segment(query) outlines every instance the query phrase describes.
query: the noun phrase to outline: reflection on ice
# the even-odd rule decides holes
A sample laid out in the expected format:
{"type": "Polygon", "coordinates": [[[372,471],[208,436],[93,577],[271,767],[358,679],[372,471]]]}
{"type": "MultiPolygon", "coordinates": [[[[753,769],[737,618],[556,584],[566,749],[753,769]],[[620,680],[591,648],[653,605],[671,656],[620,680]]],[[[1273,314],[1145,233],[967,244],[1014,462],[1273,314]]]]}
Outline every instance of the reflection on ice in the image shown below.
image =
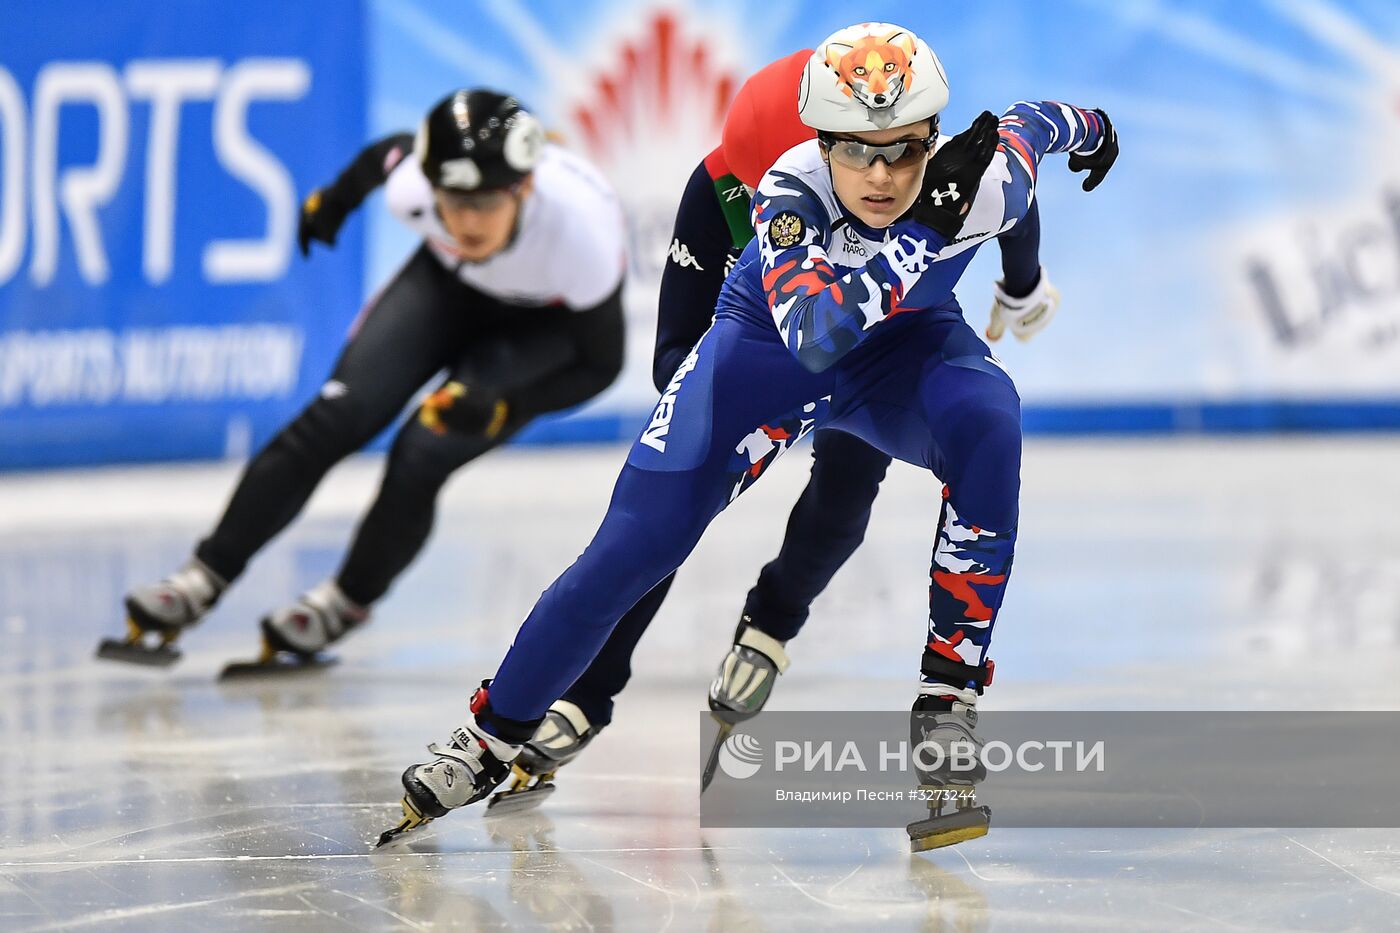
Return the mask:
{"type": "MultiPolygon", "coordinates": [[[[696,713],[748,585],[779,539],[785,514],[803,481],[802,456],[791,457],[709,532],[637,655],[637,680],[619,702],[616,721],[577,763],[559,772],[559,790],[538,813],[487,820],[477,810],[450,815],[395,851],[371,854],[368,843],[396,815],[399,768],[462,718],[472,685],[491,670],[535,596],[581,549],[603,509],[619,453],[577,452],[488,457],[448,491],[435,540],[364,631],[345,644],[342,666],[309,679],[216,684],[219,666],[254,649],[258,616],[329,572],[376,477],[374,462],[354,462],[334,476],[305,517],[259,559],[208,621],[181,643],[187,656],[171,671],[132,670],[91,660],[97,638],[118,630],[123,589],[176,567],[223,502],[230,466],[12,478],[0,491],[0,928],[323,928],[781,929],[830,927],[907,929],[1376,927],[1391,920],[1400,884],[1394,831],[998,831],[983,839],[911,858],[903,830],[698,830],[696,713]]],[[[1022,547],[995,652],[999,674],[987,708],[1396,708],[1400,703],[1399,541],[1391,519],[1400,491],[1393,440],[1033,445],[1026,456],[1022,547]],[[1320,666],[1345,673],[1313,691],[1320,666]],[[1304,480],[1325,470],[1339,481],[1321,486],[1304,480]]],[[[936,491],[918,471],[894,469],[878,504],[867,544],[817,604],[773,708],[908,708],[921,635],[936,491]]]]}

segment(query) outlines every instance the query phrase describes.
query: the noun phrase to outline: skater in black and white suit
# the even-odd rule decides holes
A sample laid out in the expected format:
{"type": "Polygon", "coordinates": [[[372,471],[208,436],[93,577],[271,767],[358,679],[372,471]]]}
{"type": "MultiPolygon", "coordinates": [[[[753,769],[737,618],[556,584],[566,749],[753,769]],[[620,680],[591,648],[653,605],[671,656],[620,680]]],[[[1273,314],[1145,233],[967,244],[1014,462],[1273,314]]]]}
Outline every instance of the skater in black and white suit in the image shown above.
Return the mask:
{"type": "Polygon", "coordinates": [[[165,580],[133,589],[125,599],[132,627],[126,644],[108,643],[105,656],[168,663],[175,655],[164,645],[207,613],[256,552],[292,521],[331,466],[385,430],[440,372],[447,375],[396,433],[377,498],[364,516],[338,574],[262,620],[266,659],[311,657],[359,624],[419,552],[431,531],[437,493],[453,471],[503,442],[538,415],[581,404],[611,384],[622,368],[624,340],[621,296],[625,264],[625,231],[619,202],[599,173],[584,160],[547,141],[539,122],[513,98],[483,89],[452,93],[430,111],[417,134],[391,136],[366,148],[332,184],[310,195],[303,208],[299,238],[304,254],[313,240],[332,246],[342,222],[372,190],[384,184],[390,213],[423,238],[418,250],[363,311],[332,373],[311,403],[251,460],[214,530],[197,545],[189,564],[165,580]],[[155,653],[142,647],[159,640],[155,653]]]}

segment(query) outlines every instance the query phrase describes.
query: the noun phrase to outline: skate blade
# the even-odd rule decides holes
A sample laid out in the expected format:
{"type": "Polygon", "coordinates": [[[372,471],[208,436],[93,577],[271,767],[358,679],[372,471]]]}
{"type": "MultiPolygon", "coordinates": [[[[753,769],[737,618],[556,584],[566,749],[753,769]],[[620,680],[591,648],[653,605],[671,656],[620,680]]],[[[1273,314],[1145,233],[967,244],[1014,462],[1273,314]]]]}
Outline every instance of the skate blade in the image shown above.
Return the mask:
{"type": "Polygon", "coordinates": [[[147,666],[168,667],[180,659],[181,653],[172,647],[175,636],[163,637],[158,633],[144,631],[133,619],[127,618],[128,635],[124,640],[112,639],[103,639],[99,644],[96,654],[98,658],[119,661],[147,666]]]}
{"type": "Polygon", "coordinates": [[[556,785],[552,782],[554,771],[536,775],[529,774],[517,766],[512,766],[511,786],[507,789],[493,794],[487,804],[487,813],[494,815],[503,815],[528,811],[537,807],[556,790],[556,785]]]}
{"type": "Polygon", "coordinates": [[[320,654],[307,657],[289,652],[273,652],[265,649],[261,657],[251,661],[231,662],[224,667],[217,678],[221,682],[269,677],[273,678],[324,670],[337,664],[339,660],[336,656],[320,654]]]}
{"type": "Polygon", "coordinates": [[[181,653],[167,645],[149,647],[141,643],[114,639],[105,639],[100,642],[95,656],[102,659],[125,662],[144,666],[161,667],[169,667],[181,658],[181,653]]]}
{"type": "Polygon", "coordinates": [[[702,772],[700,792],[703,795],[712,782],[718,766],[720,754],[724,743],[737,724],[712,713],[712,717],[719,726],[705,766],[702,772]]]}
{"type": "Polygon", "coordinates": [[[989,833],[991,812],[989,807],[982,806],[962,809],[950,814],[936,816],[909,824],[907,830],[910,840],[911,852],[916,853],[949,846],[984,836],[989,833]]]}
{"type": "Polygon", "coordinates": [[[375,844],[374,848],[380,848],[394,841],[405,833],[431,822],[432,818],[426,816],[414,806],[409,797],[405,795],[400,801],[404,817],[396,826],[382,833],[375,844]]]}

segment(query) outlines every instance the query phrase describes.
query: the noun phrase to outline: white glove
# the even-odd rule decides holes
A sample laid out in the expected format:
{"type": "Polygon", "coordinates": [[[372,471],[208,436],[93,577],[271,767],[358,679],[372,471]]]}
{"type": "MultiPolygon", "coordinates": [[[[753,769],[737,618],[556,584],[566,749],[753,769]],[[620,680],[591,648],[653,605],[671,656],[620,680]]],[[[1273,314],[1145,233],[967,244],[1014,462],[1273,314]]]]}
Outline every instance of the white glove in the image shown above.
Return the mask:
{"type": "Polygon", "coordinates": [[[1054,316],[1060,302],[1060,293],[1049,281],[1043,266],[1037,284],[1030,294],[1019,298],[1008,295],[1004,290],[1001,281],[994,282],[994,300],[986,333],[987,338],[992,341],[998,341],[1008,327],[1017,339],[1025,342],[1045,328],[1054,316]]]}

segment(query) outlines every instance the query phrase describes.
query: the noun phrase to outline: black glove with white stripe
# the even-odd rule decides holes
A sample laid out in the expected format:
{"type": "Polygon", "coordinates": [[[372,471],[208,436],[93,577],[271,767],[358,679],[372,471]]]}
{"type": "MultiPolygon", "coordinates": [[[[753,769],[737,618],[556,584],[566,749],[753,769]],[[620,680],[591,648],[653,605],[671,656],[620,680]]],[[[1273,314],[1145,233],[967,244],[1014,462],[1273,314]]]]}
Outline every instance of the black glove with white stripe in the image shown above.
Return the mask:
{"type": "Polygon", "coordinates": [[[1102,181],[1118,157],[1119,149],[1117,134],[1106,113],[1099,108],[1093,111],[1103,123],[1103,129],[1099,145],[1089,154],[1071,153],[1068,162],[1069,169],[1075,173],[1087,170],[1089,174],[1083,182],[1082,189],[1087,192],[1094,190],[1102,181]]]}

